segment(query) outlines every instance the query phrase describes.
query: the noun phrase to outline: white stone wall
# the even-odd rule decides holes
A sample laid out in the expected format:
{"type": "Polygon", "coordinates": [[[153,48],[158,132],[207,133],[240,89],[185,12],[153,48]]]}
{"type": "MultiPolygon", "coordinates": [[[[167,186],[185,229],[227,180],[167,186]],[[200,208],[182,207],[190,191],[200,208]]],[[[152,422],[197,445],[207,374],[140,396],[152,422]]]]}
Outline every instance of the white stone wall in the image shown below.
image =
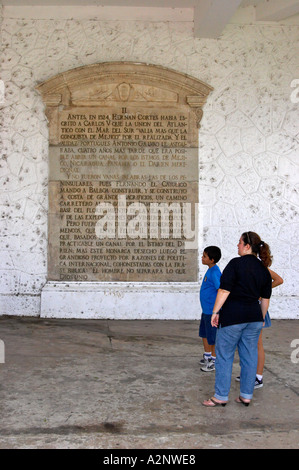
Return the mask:
{"type": "MultiPolygon", "coordinates": [[[[298,45],[299,25],[252,24],[230,24],[219,40],[194,38],[190,23],[165,23],[82,20],[28,20],[4,18],[2,24],[2,50],[1,77],[5,85],[5,98],[1,108],[1,215],[0,224],[1,314],[18,315],[40,315],[40,293],[46,282],[47,225],[48,131],[42,100],[34,87],[39,83],[69,69],[98,62],[119,61],[135,61],[164,66],[193,76],[214,87],[205,106],[199,140],[199,168],[200,200],[204,213],[203,231],[200,235],[200,253],[207,244],[218,244],[224,256],[219,264],[222,269],[232,257],[237,256],[237,243],[242,232],[252,230],[257,232],[270,244],[274,258],[273,268],[284,278],[284,284],[274,291],[270,309],[272,318],[298,318],[299,252],[298,248],[299,232],[299,158],[298,154],[299,106],[291,97],[293,80],[299,77],[298,45]]],[[[205,270],[199,265],[201,276],[205,270]]]]}

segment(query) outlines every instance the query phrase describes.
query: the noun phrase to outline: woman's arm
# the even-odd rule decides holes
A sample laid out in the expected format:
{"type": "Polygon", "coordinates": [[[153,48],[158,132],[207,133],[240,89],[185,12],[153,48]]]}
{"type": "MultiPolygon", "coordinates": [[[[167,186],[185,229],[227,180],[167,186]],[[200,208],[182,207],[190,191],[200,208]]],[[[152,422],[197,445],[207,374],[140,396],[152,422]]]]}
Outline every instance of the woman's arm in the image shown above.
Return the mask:
{"type": "Polygon", "coordinates": [[[272,288],[277,287],[277,286],[282,284],[283,283],[283,279],[275,272],[271,270],[268,268],[269,271],[272,279],[272,288]]]}
{"type": "Polygon", "coordinates": [[[263,316],[263,318],[264,320],[269,307],[269,303],[270,299],[261,298],[261,308],[263,316]]]}
{"type": "Polygon", "coordinates": [[[219,289],[218,291],[213,309],[213,313],[211,319],[211,325],[215,327],[219,326],[218,325],[219,319],[219,311],[225,302],[230,293],[231,292],[223,289],[219,289]]]}

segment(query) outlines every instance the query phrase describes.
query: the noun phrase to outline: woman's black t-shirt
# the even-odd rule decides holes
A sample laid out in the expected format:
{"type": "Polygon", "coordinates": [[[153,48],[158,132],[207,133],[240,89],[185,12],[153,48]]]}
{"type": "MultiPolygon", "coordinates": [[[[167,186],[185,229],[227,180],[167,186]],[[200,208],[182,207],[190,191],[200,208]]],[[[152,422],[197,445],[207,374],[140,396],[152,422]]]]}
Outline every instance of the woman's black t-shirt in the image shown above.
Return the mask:
{"type": "Polygon", "coordinates": [[[230,293],[220,312],[219,320],[219,324],[223,327],[236,324],[263,321],[262,313],[259,302],[260,297],[268,299],[271,297],[272,287],[272,280],[269,271],[256,256],[251,254],[235,258],[230,261],[223,271],[220,281],[220,288],[229,291],[230,293]]]}

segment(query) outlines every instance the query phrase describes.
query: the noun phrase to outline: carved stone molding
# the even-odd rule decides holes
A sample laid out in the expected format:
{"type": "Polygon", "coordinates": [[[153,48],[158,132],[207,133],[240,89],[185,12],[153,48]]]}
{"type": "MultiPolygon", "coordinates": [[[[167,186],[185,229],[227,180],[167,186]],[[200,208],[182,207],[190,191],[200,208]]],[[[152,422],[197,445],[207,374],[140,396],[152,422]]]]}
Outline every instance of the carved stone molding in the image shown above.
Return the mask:
{"type": "Polygon", "coordinates": [[[159,66],[140,63],[122,62],[112,62],[89,65],[64,72],[40,84],[36,88],[41,94],[44,102],[48,108],[60,106],[109,106],[109,103],[122,102],[148,103],[170,105],[175,104],[179,105],[188,104],[195,113],[197,126],[199,129],[202,116],[202,108],[206,101],[209,94],[214,88],[197,79],[185,74],[159,66]]]}

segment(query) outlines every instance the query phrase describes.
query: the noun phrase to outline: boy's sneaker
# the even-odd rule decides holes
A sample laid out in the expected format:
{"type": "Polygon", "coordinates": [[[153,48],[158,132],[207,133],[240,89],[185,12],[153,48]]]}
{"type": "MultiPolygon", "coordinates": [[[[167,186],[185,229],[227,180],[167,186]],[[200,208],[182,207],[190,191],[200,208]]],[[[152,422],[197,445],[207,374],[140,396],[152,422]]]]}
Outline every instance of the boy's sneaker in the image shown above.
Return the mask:
{"type": "Polygon", "coordinates": [[[215,360],[214,362],[211,358],[202,368],[201,366],[201,370],[205,372],[210,372],[215,370],[215,360]]]}
{"type": "MultiPolygon", "coordinates": [[[[263,387],[263,379],[259,380],[256,376],[255,382],[254,389],[257,389],[263,387]]],[[[240,376],[239,376],[234,379],[238,382],[240,382],[240,376]]]]}
{"type": "Polygon", "coordinates": [[[200,365],[206,365],[208,362],[209,360],[204,354],[203,357],[199,362],[200,365]]]}
{"type": "Polygon", "coordinates": [[[254,389],[257,389],[263,387],[263,379],[259,380],[256,376],[255,382],[254,389]]]}

